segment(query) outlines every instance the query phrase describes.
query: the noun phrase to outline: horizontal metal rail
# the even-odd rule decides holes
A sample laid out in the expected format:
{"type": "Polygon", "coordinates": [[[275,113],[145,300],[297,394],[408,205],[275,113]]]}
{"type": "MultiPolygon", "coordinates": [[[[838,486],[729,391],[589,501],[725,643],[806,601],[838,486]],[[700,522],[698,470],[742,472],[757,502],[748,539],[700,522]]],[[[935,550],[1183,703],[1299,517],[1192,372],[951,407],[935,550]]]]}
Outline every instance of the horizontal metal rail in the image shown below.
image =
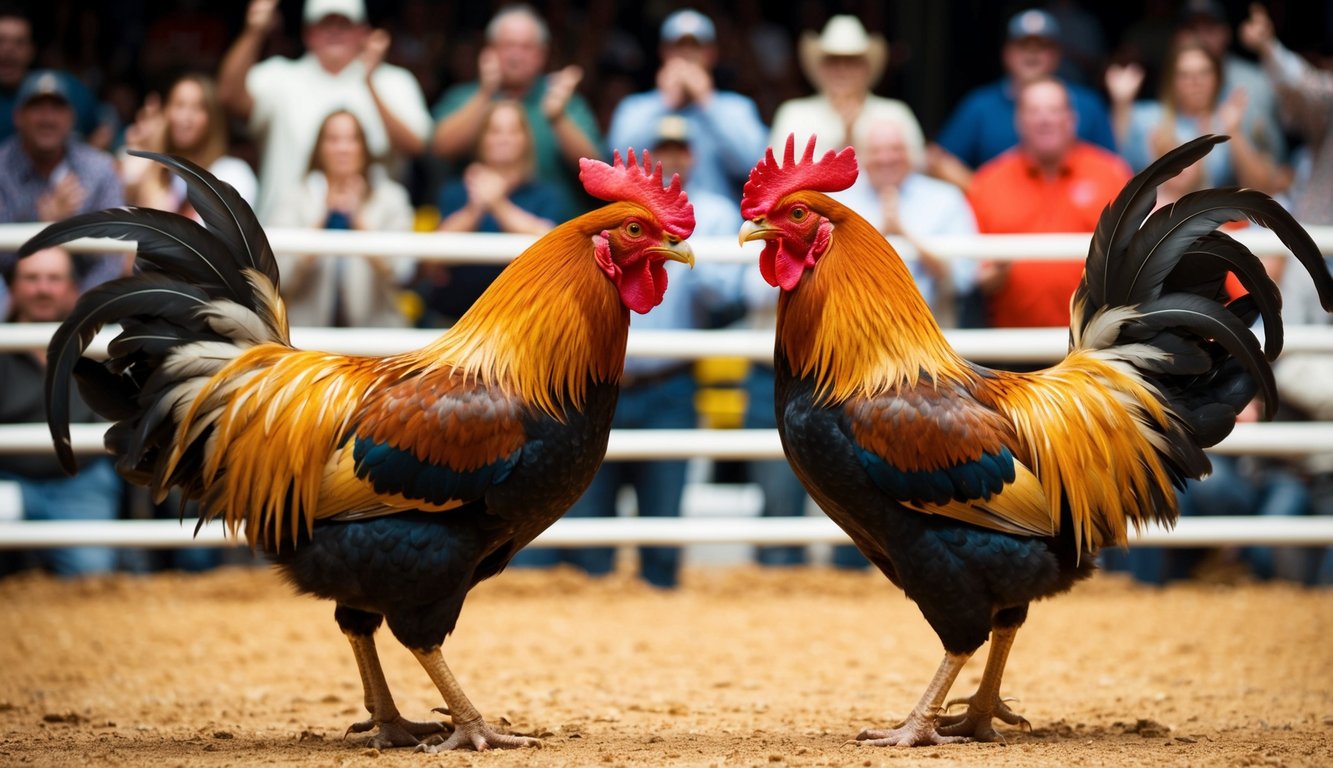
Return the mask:
{"type": "MultiPolygon", "coordinates": [[[[637,460],[705,458],[720,460],[779,459],[784,456],[776,430],[754,429],[683,429],[679,430],[611,430],[606,460],[637,460]]],[[[1296,456],[1323,451],[1333,451],[1333,423],[1325,422],[1239,423],[1228,438],[1209,450],[1221,454],[1279,456],[1296,456]]],[[[53,453],[51,436],[45,423],[0,425],[0,454],[53,453]]],[[[103,437],[108,424],[73,424],[71,428],[71,445],[77,454],[89,455],[104,453],[103,437]]]]}
{"type": "MultiPolygon", "coordinates": [[[[695,517],[661,518],[563,518],[540,535],[530,547],[588,547],[595,546],[724,544],[789,545],[819,543],[842,544],[850,541],[844,532],[825,516],[782,518],[707,518],[695,517]]],[[[193,536],[197,519],[165,520],[0,522],[0,549],[35,549],[89,545],[149,548],[179,548],[225,546],[237,544],[227,537],[221,524],[204,525],[197,537],[193,536]]],[[[1333,517],[1194,517],[1181,519],[1173,531],[1152,526],[1130,540],[1131,546],[1182,547],[1241,545],[1333,545],[1333,517]]]]}

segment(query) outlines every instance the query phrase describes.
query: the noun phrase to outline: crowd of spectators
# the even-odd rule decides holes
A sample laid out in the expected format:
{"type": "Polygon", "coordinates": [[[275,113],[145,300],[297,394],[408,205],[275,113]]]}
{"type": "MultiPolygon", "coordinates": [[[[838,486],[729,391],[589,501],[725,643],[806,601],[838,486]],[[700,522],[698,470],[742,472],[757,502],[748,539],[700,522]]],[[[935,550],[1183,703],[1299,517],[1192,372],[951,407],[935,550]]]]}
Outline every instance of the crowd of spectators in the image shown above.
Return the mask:
{"type": "MultiPolygon", "coordinates": [[[[923,238],[937,234],[1086,232],[1129,176],[1171,147],[1207,131],[1233,137],[1166,193],[1236,183],[1269,191],[1311,225],[1333,222],[1333,74],[1278,42],[1283,31],[1262,7],[1202,0],[1153,5],[1110,47],[1095,15],[1077,1],[1015,8],[995,30],[1001,76],[980,69],[939,119],[922,120],[897,69],[931,43],[894,38],[877,4],[803,3],[780,22],[760,3],[628,6],[604,2],[458,6],[443,12],[424,0],[248,0],[242,13],[180,3],[145,21],[76,3],[58,3],[53,15],[0,1],[0,222],[40,222],[127,203],[194,215],[178,180],[130,150],[167,152],[185,157],[231,183],[269,226],[392,231],[421,230],[539,234],[594,205],[577,182],[577,159],[645,148],[683,179],[699,216],[698,235],[734,235],[740,187],[765,148],[816,135],[819,151],[854,145],[864,172],[840,198],[900,245],[928,302],[944,326],[1064,326],[1081,263],[949,261],[930,251],[923,238]]],[[[282,255],[283,288],[293,325],[446,326],[460,316],[495,276],[497,268],[416,263],[410,257],[282,255]]],[[[636,327],[705,328],[736,320],[757,328],[772,327],[775,295],[750,268],[702,264],[692,273],[673,274],[667,305],[634,322],[636,327]]],[[[1186,491],[1186,509],[1215,514],[1207,495],[1225,479],[1224,498],[1247,514],[1333,513],[1333,465],[1319,456],[1283,466],[1224,461],[1213,486],[1186,491]]],[[[0,311],[8,322],[38,322],[74,294],[133,269],[132,258],[55,252],[17,264],[5,256],[0,311]]],[[[697,425],[693,371],[676,361],[635,359],[628,362],[616,427],[671,428],[697,425]]],[[[679,515],[686,463],[664,461],[606,466],[572,515],[616,515],[618,490],[633,486],[641,515],[679,515]]],[[[1326,355],[1285,359],[1278,373],[1296,418],[1333,418],[1327,393],[1309,388],[1333,367],[1326,355]]],[[[764,493],[765,515],[803,514],[808,501],[784,462],[754,462],[746,469],[764,493]]],[[[18,486],[25,517],[52,516],[47,472],[0,463],[0,507],[18,486]]],[[[1333,583],[1333,559],[1242,552],[1257,573],[1333,583]]],[[[746,425],[772,427],[772,371],[757,363],[748,371],[746,425]]],[[[1328,322],[1307,289],[1279,259],[1269,269],[1289,289],[1286,313],[1295,322],[1328,322]]],[[[613,551],[528,552],[516,562],[539,566],[566,559],[596,573],[613,568],[613,551]]],[[[679,552],[657,547],[640,553],[643,576],[658,587],[676,584],[679,552]]],[[[0,386],[10,391],[40,373],[41,357],[19,354],[0,360],[0,386]]],[[[761,550],[759,561],[773,566],[806,562],[800,547],[761,550]]],[[[54,566],[65,574],[111,567],[88,554],[54,566]]],[[[1158,581],[1181,570],[1149,564],[1135,572],[1158,581]]],[[[854,552],[838,551],[835,564],[864,565],[854,552]]]]}

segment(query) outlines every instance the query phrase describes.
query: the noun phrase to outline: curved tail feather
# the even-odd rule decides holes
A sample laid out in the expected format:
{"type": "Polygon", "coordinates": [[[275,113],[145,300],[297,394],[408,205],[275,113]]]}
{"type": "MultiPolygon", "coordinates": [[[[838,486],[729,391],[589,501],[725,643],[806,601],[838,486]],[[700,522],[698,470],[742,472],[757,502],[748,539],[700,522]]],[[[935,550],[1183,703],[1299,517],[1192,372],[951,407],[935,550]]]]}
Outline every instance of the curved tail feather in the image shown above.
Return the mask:
{"type": "Polygon", "coordinates": [[[186,179],[190,200],[204,220],[204,226],[177,214],[142,208],[117,208],[81,215],[48,226],[19,248],[19,257],[84,237],[106,237],[137,241],[136,274],[103,284],[85,293],[50,340],[46,378],[48,422],[61,465],[72,474],[77,468],[69,438],[70,377],[78,381],[82,396],[99,415],[118,422],[107,434],[107,444],[118,456],[117,470],[131,479],[152,476],[157,459],[174,438],[175,406],[194,379],[213,374],[244,349],[266,342],[289,346],[286,312],[277,289],[278,271],[270,246],[251,209],[232,188],[186,160],[148,153],[137,153],[163,162],[186,179]],[[119,323],[122,329],[109,346],[110,359],[102,364],[82,356],[102,326],[119,323]]]}

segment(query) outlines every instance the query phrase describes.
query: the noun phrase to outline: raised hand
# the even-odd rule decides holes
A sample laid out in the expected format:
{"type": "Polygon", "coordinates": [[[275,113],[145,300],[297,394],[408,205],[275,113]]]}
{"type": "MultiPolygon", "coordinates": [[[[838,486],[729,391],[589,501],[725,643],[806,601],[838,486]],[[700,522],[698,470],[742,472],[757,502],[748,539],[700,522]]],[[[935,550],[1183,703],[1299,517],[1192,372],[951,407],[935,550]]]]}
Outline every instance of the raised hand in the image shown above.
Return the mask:
{"type": "Polygon", "coordinates": [[[549,75],[547,79],[547,87],[542,99],[541,110],[547,120],[553,122],[563,115],[569,101],[583,76],[583,70],[578,65],[570,65],[549,75]]]}
{"type": "Polygon", "coordinates": [[[1128,103],[1133,101],[1137,96],[1144,80],[1145,72],[1141,66],[1133,62],[1122,65],[1112,64],[1108,66],[1105,75],[1105,84],[1112,103],[1128,103]]]}

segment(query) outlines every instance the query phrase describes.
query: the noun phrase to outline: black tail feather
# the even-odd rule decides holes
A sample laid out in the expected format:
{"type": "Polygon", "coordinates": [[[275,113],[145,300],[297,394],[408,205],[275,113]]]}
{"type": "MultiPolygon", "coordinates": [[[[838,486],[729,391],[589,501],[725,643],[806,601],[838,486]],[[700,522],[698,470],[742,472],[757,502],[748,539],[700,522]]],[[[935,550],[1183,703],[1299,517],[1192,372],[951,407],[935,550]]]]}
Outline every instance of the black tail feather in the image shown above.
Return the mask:
{"type": "Polygon", "coordinates": [[[1164,155],[1131,180],[1102,214],[1094,231],[1085,268],[1085,281],[1093,306],[1103,306],[1120,303],[1105,293],[1115,274],[1139,270],[1125,262],[1125,252],[1156,203],[1157,187],[1209,153],[1215,145],[1228,139],[1224,136],[1209,135],[1197,138],[1164,155]]]}
{"type": "Polygon", "coordinates": [[[131,151],[131,154],[156,160],[173,169],[186,182],[188,199],[209,229],[246,268],[254,269],[265,275],[276,286],[280,285],[277,264],[267,238],[252,209],[233,188],[197,165],[183,158],[153,152],[131,151]]]}
{"type": "Polygon", "coordinates": [[[219,239],[193,220],[176,214],[145,208],[117,208],[83,214],[50,225],[24,244],[19,251],[20,257],[83,237],[103,237],[138,241],[136,262],[142,271],[154,271],[169,275],[202,288],[211,295],[225,297],[254,310],[253,291],[238,267],[236,258],[219,239]]]}
{"type": "Polygon", "coordinates": [[[156,274],[143,274],[109,282],[91,289],[81,297],[72,313],[54,333],[48,349],[46,380],[48,422],[62,466],[72,474],[77,468],[69,438],[69,382],[78,360],[104,324],[135,316],[154,317],[172,317],[187,322],[208,302],[208,296],[202,289],[156,274]]]}

